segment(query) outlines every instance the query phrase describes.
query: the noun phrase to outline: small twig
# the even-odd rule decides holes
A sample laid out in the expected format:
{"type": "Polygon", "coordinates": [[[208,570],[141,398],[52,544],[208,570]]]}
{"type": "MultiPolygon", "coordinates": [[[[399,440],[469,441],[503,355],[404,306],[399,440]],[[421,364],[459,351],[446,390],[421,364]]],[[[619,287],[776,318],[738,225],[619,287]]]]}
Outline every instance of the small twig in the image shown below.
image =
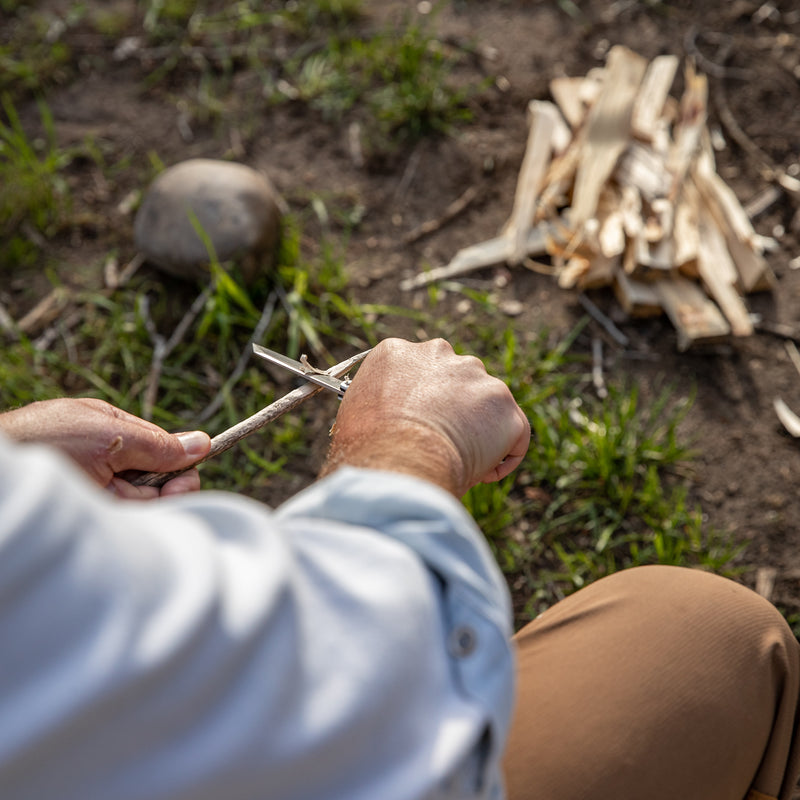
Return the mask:
{"type": "Polygon", "coordinates": [[[198,414],[198,422],[204,422],[216,413],[221,406],[225,398],[244,372],[252,354],[252,344],[261,339],[272,318],[277,299],[277,294],[274,290],[269,296],[262,311],[261,316],[252,333],[233,371],[224,383],[212,401],[198,414]]]}
{"type": "Polygon", "coordinates": [[[145,258],[143,254],[137,253],[122,270],[115,269],[112,274],[108,275],[106,279],[106,286],[112,291],[125,286],[144,262],[145,258]]]}
{"type": "Polygon", "coordinates": [[[790,340],[796,343],[800,343],[800,332],[795,327],[781,323],[777,323],[756,319],[753,323],[755,330],[766,333],[781,339],[790,340]]]}
{"type": "MultiPolygon", "coordinates": [[[[211,439],[211,448],[206,457],[196,462],[191,466],[196,466],[234,446],[237,442],[262,428],[282,415],[292,410],[321,391],[323,387],[307,383],[269,405],[250,417],[240,422],[211,439]]],[[[145,473],[129,478],[121,475],[137,486],[161,486],[169,480],[193,467],[188,467],[184,470],[167,473],[145,473]]],[[[351,357],[327,370],[327,374],[342,378],[371,352],[368,350],[351,357]]]]}
{"type": "Polygon", "coordinates": [[[785,343],[785,348],[789,357],[798,373],[800,374],[800,351],[798,351],[797,345],[791,340],[787,340],[785,343]]]}
{"type": "Polygon", "coordinates": [[[53,289],[26,314],[17,323],[19,330],[26,334],[30,334],[40,326],[48,324],[60,315],[72,298],[73,293],[68,287],[60,286],[53,289]]]}
{"type": "Polygon", "coordinates": [[[609,335],[622,347],[627,347],[629,343],[628,337],[587,297],[583,294],[578,294],[578,300],[589,315],[604,328],[609,335]]]}
{"type": "Polygon", "coordinates": [[[394,193],[394,202],[398,202],[404,195],[412,181],[421,157],[419,147],[416,147],[410,156],[402,177],[394,193]]]}
{"type": "Polygon", "coordinates": [[[727,102],[727,97],[724,88],[720,82],[714,94],[714,98],[719,116],[721,122],[731,137],[742,149],[746,153],[758,162],[759,173],[767,180],[775,179],[775,166],[769,155],[756,145],[738,124],[727,102]]]}
{"type": "MultiPolygon", "coordinates": [[[[800,182],[790,176],[776,165],[775,161],[749,137],[737,122],[728,104],[726,91],[722,77],[742,77],[747,80],[751,76],[738,75],[732,70],[726,70],[723,74],[714,76],[719,79],[714,96],[720,120],[733,140],[749,155],[757,162],[759,174],[766,180],[776,182],[786,193],[796,199],[800,199],[800,182]]],[[[720,59],[724,62],[727,58],[733,46],[733,40],[729,37],[725,37],[724,42],[720,49],[720,59]]]]}
{"type": "Polygon", "coordinates": [[[159,334],[149,311],[149,298],[144,295],[139,298],[139,313],[143,321],[144,326],[150,338],[153,349],[153,353],[142,404],[141,417],[147,420],[151,419],[156,400],[161,373],[165,356],[166,342],[163,336],[159,334]]]}
{"type": "Polygon", "coordinates": [[[113,289],[117,287],[119,283],[119,276],[118,261],[115,255],[110,255],[105,261],[103,267],[103,275],[106,288],[113,289]]]}
{"type": "Polygon", "coordinates": [[[759,567],[756,573],[756,581],[755,592],[766,599],[771,602],[774,591],[776,579],[779,571],[773,567],[759,567]]]}
{"type": "Polygon", "coordinates": [[[15,340],[19,339],[20,335],[17,325],[13,318],[3,303],[0,301],[0,326],[6,333],[9,337],[15,340]]]}
{"type": "MultiPolygon", "coordinates": [[[[724,63],[734,42],[730,37],[726,37],[720,49],[720,57],[723,63],[719,64],[709,59],[702,54],[697,46],[698,28],[693,25],[688,30],[684,40],[684,47],[688,55],[692,57],[704,72],[716,78],[734,78],[747,81],[753,79],[753,74],[751,70],[724,67],[724,63]]],[[[706,38],[713,41],[713,36],[707,33],[706,38]]]]}
{"type": "Polygon", "coordinates": [[[747,203],[743,208],[748,218],[751,220],[755,219],[766,211],[776,202],[782,197],[781,192],[775,185],[770,185],[747,203]]]}
{"type": "Polygon", "coordinates": [[[167,351],[165,355],[168,355],[183,339],[188,329],[194,320],[205,305],[212,291],[212,285],[209,285],[198,295],[184,316],[176,327],[166,345],[167,351]]]}
{"type": "Polygon", "coordinates": [[[348,128],[348,146],[351,159],[357,168],[363,168],[366,162],[364,156],[361,141],[361,125],[357,122],[352,122],[348,128]]]}
{"type": "Polygon", "coordinates": [[[65,336],[66,332],[76,326],[83,319],[83,309],[79,308],[74,310],[64,319],[58,321],[49,327],[33,342],[33,346],[36,351],[42,352],[48,349],[58,336],[65,336]]]}
{"type": "Polygon", "coordinates": [[[439,218],[427,221],[423,223],[404,235],[403,240],[404,244],[411,244],[428,235],[439,230],[445,225],[454,219],[465,210],[478,195],[477,187],[471,185],[462,195],[450,204],[439,218]]]}
{"type": "Polygon", "coordinates": [[[592,374],[592,381],[597,394],[600,399],[605,399],[608,395],[608,391],[605,384],[603,374],[603,361],[602,340],[598,337],[592,338],[592,355],[593,359],[592,374]]]}
{"type": "Polygon", "coordinates": [[[204,305],[212,290],[212,285],[208,285],[197,297],[176,327],[168,340],[159,334],[149,313],[149,305],[146,295],[140,299],[140,310],[146,330],[150,336],[153,347],[153,355],[144,398],[142,402],[142,417],[147,420],[151,419],[156,400],[164,362],[169,355],[183,339],[188,329],[204,305]]]}
{"type": "Polygon", "coordinates": [[[557,267],[553,265],[544,263],[533,259],[527,256],[522,262],[522,266],[535,273],[552,277],[557,276],[559,271],[557,267]]]}

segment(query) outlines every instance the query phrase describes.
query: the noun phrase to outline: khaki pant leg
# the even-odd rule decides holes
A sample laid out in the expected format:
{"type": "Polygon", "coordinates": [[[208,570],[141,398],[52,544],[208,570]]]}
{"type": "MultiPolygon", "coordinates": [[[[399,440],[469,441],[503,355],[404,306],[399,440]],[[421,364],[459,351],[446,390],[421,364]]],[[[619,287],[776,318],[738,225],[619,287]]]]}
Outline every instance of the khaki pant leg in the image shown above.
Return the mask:
{"type": "Polygon", "coordinates": [[[770,797],[790,798],[799,773],[798,694],[800,679],[800,646],[775,608],[753,592],[729,580],[699,571],[672,567],[656,566],[626,570],[594,583],[545,612],[515,637],[518,649],[518,700],[505,761],[508,800],[737,800],[770,797]]]}

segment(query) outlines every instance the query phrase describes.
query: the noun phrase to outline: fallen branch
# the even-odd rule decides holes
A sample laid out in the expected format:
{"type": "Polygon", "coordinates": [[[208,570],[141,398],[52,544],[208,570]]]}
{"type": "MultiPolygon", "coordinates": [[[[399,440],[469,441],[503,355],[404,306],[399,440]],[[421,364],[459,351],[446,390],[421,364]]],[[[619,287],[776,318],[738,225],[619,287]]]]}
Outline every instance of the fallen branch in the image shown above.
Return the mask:
{"type": "Polygon", "coordinates": [[[604,381],[603,368],[603,359],[602,340],[598,337],[592,338],[592,358],[593,362],[592,371],[592,382],[598,397],[604,400],[608,395],[608,391],[604,381]]]}
{"type": "Polygon", "coordinates": [[[756,573],[756,577],[755,592],[769,601],[772,601],[778,570],[773,567],[759,567],[756,573]]]}
{"type": "Polygon", "coordinates": [[[9,337],[15,340],[19,339],[19,331],[16,323],[2,302],[0,302],[0,328],[2,328],[9,337]]]}
{"type": "Polygon", "coordinates": [[[18,321],[17,326],[22,333],[29,335],[39,328],[48,324],[60,316],[68,304],[74,297],[74,293],[69,287],[59,286],[52,290],[27,313],[18,321]]]}
{"type": "MultiPolygon", "coordinates": [[[[165,473],[143,473],[134,477],[120,476],[138,486],[161,486],[169,480],[229,449],[242,439],[259,430],[282,415],[291,411],[313,396],[323,391],[323,387],[311,383],[307,383],[298,388],[211,439],[211,449],[207,455],[184,470],[165,473]]],[[[324,373],[339,378],[343,377],[369,354],[369,349],[331,367],[324,373]]]]}
{"type": "Polygon", "coordinates": [[[252,345],[261,339],[272,318],[277,299],[277,293],[273,291],[269,296],[262,311],[261,317],[255,327],[253,332],[239,358],[233,371],[218,392],[215,397],[198,415],[198,422],[203,422],[210,418],[221,406],[225,397],[240,378],[249,362],[252,352],[252,345]]]}
{"type": "Polygon", "coordinates": [[[205,304],[211,293],[213,284],[209,284],[197,297],[176,327],[168,340],[158,333],[149,314],[149,307],[145,296],[141,297],[140,309],[145,327],[149,334],[153,345],[153,355],[143,402],[141,416],[147,420],[151,419],[157,396],[164,361],[175,348],[183,339],[189,327],[205,304]]]}
{"type": "Polygon", "coordinates": [[[477,187],[471,186],[458,198],[450,204],[439,218],[427,221],[418,226],[404,235],[403,240],[404,244],[412,244],[424,237],[439,230],[445,225],[451,221],[464,211],[478,195],[477,187]]]}
{"type": "MultiPolygon", "coordinates": [[[[402,282],[401,289],[405,291],[424,286],[439,280],[459,276],[472,271],[504,262],[512,252],[513,240],[506,236],[501,236],[482,243],[465,248],[457,253],[449,264],[417,275],[402,282]]],[[[526,243],[527,255],[533,255],[544,253],[547,235],[546,226],[542,225],[528,232],[526,243]]]]}
{"type": "Polygon", "coordinates": [[[615,341],[620,345],[624,347],[628,346],[629,340],[627,336],[587,297],[583,294],[579,294],[578,299],[581,305],[594,320],[598,322],[615,341]]]}
{"type": "MultiPolygon", "coordinates": [[[[724,42],[720,44],[719,58],[722,63],[718,63],[705,57],[698,47],[696,42],[699,32],[697,26],[693,25],[689,29],[684,39],[684,46],[687,54],[694,59],[703,71],[716,78],[734,78],[745,81],[751,81],[754,76],[751,70],[726,67],[725,62],[733,45],[733,39],[725,34],[724,42]]],[[[706,34],[707,39],[718,38],[710,34],[706,34]]]]}

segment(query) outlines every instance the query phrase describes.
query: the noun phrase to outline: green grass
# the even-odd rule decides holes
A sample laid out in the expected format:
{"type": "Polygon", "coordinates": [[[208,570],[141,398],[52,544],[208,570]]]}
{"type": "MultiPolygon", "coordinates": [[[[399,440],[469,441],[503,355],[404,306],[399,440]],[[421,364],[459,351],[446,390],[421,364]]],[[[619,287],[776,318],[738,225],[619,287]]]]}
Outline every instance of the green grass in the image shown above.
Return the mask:
{"type": "Polygon", "coordinates": [[[79,21],[83,14],[84,3],[77,3],[61,16],[35,8],[33,3],[2,0],[0,7],[3,17],[0,27],[0,93],[10,93],[16,99],[23,96],[40,93],[49,86],[66,82],[73,73],[73,50],[64,40],[63,33],[79,21]]]}
{"type": "Polygon", "coordinates": [[[328,119],[339,120],[359,104],[371,148],[381,150],[391,149],[392,143],[414,140],[429,133],[447,133],[455,124],[471,119],[466,102],[470,91],[452,86],[450,73],[457,63],[457,56],[445,48],[423,23],[409,23],[400,31],[382,31],[368,38],[335,39],[321,51],[307,56],[301,54],[287,65],[287,78],[297,94],[275,91],[272,96],[276,100],[296,97],[318,110],[328,119]]]}
{"type": "Polygon", "coordinates": [[[66,217],[70,200],[64,170],[73,158],[71,154],[57,147],[52,115],[44,102],[38,104],[44,136],[35,139],[29,136],[23,127],[16,109],[8,95],[2,95],[0,105],[7,122],[0,121],[0,265],[7,266],[31,261],[35,254],[35,246],[24,230],[25,225],[46,237],[52,236],[66,217]]]}

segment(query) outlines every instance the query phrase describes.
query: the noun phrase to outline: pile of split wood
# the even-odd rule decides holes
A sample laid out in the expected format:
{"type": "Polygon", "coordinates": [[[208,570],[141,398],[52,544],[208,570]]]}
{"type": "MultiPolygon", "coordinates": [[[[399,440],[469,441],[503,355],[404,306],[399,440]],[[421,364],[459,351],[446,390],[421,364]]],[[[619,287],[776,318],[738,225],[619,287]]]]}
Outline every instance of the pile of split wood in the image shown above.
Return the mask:
{"type": "Polygon", "coordinates": [[[689,64],[685,70],[685,89],[680,100],[670,94],[679,63],[675,56],[660,56],[650,62],[623,46],[610,49],[605,67],[580,78],[556,78],[550,84],[554,102],[531,101],[528,142],[517,185],[512,212],[500,236],[460,251],[449,265],[419,275],[403,284],[406,289],[501,262],[547,268],[556,274],[561,287],[584,289],[612,286],[621,305],[633,316],[667,314],[678,333],[678,347],[683,350],[696,343],[752,334],[753,325],[742,295],[772,286],[773,276],[762,253],[770,240],[758,235],[735,195],[718,174],[706,120],[708,81],[689,64]]]}

